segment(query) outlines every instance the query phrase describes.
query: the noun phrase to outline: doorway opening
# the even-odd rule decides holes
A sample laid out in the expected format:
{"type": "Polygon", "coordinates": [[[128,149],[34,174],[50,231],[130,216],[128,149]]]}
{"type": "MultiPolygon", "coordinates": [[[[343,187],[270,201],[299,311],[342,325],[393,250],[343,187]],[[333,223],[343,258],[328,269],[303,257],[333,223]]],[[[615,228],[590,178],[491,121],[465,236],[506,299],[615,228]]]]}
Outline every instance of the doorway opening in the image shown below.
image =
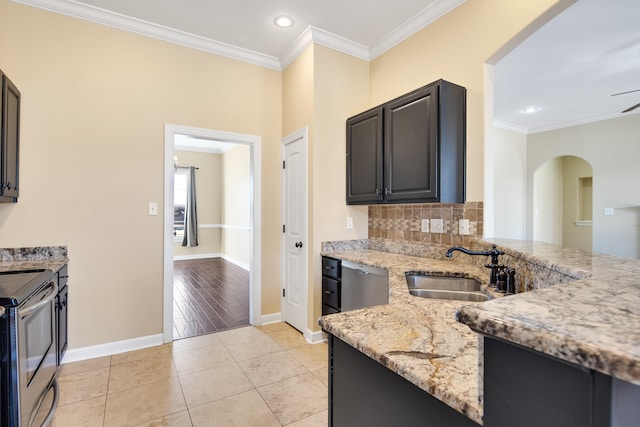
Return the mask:
{"type": "Polygon", "coordinates": [[[536,169],[533,175],[533,240],[561,245],[567,247],[592,251],[593,185],[593,169],[590,163],[579,157],[573,156],[562,156],[547,161],[536,169]]]}
{"type": "MultiPolygon", "coordinates": [[[[195,274],[203,275],[202,283],[196,283],[196,288],[207,282],[214,284],[226,275],[232,281],[242,280],[242,272],[248,274],[248,313],[233,313],[233,307],[228,310],[232,315],[214,327],[220,330],[226,324],[230,327],[236,327],[247,319],[249,324],[260,323],[261,301],[260,271],[261,223],[260,212],[261,188],[259,179],[261,159],[261,138],[257,136],[167,124],[165,130],[164,244],[163,339],[165,343],[184,336],[175,332],[174,317],[180,318],[180,313],[174,314],[174,293],[179,294],[181,289],[174,289],[174,276],[183,278],[195,274]],[[224,175],[216,189],[211,187],[211,193],[224,192],[224,180],[233,181],[238,184],[233,190],[229,190],[229,200],[220,202],[220,197],[211,197],[211,201],[199,200],[197,204],[217,203],[222,205],[217,208],[218,217],[211,213],[216,209],[210,209],[204,222],[200,220],[197,229],[202,236],[209,235],[200,247],[182,248],[180,240],[181,228],[180,205],[175,202],[176,167],[196,166],[200,161],[204,166],[195,172],[204,175],[196,178],[197,187],[211,186],[212,179],[206,175],[216,174],[216,162],[235,162],[244,158],[249,163],[241,167],[242,162],[228,167],[230,175],[224,175]],[[220,156],[211,156],[216,146],[231,148],[229,158],[225,160],[220,156]],[[212,271],[213,263],[217,263],[219,278],[212,271]],[[183,264],[174,267],[174,260],[183,264]],[[240,170],[241,177],[232,175],[240,170]],[[231,219],[225,222],[224,215],[231,219]],[[242,224],[233,222],[238,219],[242,224]]],[[[179,284],[186,294],[190,294],[188,279],[179,284]]],[[[196,292],[196,298],[202,298],[201,304],[205,302],[207,292],[216,293],[213,289],[204,293],[204,297],[196,292]]],[[[208,194],[198,190],[197,194],[208,194]]],[[[194,299],[194,307],[198,305],[194,299]]]]}

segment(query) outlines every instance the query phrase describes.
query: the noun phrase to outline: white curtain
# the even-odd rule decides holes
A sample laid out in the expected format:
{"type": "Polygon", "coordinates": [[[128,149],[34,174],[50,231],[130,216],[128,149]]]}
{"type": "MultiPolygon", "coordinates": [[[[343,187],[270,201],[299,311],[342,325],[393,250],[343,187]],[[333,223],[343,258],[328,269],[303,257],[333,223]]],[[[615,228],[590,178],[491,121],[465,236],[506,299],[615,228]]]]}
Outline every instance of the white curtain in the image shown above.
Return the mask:
{"type": "Polygon", "coordinates": [[[188,167],[189,171],[187,181],[187,193],[185,209],[184,226],[184,237],[182,242],[182,246],[191,247],[198,246],[198,226],[197,213],[196,192],[195,175],[196,167],[188,167]]]}

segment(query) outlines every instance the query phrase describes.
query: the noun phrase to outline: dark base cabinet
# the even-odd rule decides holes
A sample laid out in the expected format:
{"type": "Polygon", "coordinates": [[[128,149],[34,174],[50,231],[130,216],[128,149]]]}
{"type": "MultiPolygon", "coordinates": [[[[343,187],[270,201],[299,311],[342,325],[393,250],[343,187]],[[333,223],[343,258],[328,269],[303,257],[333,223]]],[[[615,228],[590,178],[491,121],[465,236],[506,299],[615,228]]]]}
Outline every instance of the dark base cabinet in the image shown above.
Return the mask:
{"type": "Polygon", "coordinates": [[[324,256],[322,258],[322,315],[326,315],[341,312],[341,260],[324,256]]]}
{"type": "Polygon", "coordinates": [[[0,69],[0,84],[1,90],[0,115],[0,202],[17,202],[19,194],[19,162],[20,114],[21,94],[17,87],[13,84],[5,74],[0,69]]]}
{"type": "Polygon", "coordinates": [[[58,281],[59,291],[56,298],[56,308],[57,346],[57,365],[60,366],[65,353],[67,349],[68,340],[67,339],[67,333],[68,329],[67,325],[68,313],[68,291],[67,280],[68,278],[67,267],[66,265],[58,271],[58,281]]]}
{"type": "Polygon", "coordinates": [[[427,427],[478,427],[476,423],[395,373],[332,335],[329,335],[329,426],[340,427],[362,426],[375,427],[401,426],[406,427],[416,426],[427,427]]]}
{"type": "Polygon", "coordinates": [[[484,426],[489,427],[553,427],[611,427],[612,377],[497,339],[484,337],[484,426]]]}

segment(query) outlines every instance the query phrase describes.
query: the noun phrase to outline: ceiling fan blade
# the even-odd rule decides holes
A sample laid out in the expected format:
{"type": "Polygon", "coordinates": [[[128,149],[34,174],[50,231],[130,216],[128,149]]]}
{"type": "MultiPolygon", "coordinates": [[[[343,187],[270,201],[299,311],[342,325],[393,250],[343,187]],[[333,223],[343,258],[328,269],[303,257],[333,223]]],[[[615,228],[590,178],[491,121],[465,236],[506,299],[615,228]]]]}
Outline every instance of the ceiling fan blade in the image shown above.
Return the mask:
{"type": "Polygon", "coordinates": [[[640,89],[636,89],[638,90],[633,90],[617,93],[611,95],[611,96],[615,96],[631,93],[636,92],[640,92],[640,89]]]}
{"type": "Polygon", "coordinates": [[[634,110],[639,107],[640,107],[640,103],[639,103],[635,105],[626,109],[623,111],[622,112],[622,113],[626,113],[634,110]]]}

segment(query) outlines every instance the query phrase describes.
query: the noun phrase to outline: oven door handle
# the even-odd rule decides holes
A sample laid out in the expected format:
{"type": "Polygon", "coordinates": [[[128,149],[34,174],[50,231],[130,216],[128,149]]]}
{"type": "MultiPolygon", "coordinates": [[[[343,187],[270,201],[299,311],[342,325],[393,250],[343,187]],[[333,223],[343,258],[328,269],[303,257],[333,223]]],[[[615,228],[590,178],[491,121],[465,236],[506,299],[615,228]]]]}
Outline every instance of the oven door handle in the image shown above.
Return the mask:
{"type": "Polygon", "coordinates": [[[28,315],[46,305],[50,303],[54,299],[57,294],[58,290],[58,284],[54,281],[50,281],[47,286],[51,289],[49,293],[42,299],[36,303],[22,308],[18,310],[18,314],[20,317],[24,317],[28,315]]]}

